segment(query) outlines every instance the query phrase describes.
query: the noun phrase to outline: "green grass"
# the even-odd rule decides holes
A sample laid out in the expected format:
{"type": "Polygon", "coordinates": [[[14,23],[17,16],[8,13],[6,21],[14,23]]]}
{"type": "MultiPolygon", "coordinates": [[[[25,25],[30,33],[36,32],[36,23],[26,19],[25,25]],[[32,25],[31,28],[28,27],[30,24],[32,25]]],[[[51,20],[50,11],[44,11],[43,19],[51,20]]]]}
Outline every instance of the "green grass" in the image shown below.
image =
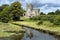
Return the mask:
{"type": "Polygon", "coordinates": [[[22,28],[22,27],[14,25],[10,23],[4,23],[0,22],[0,37],[8,37],[14,34],[16,34],[16,32],[20,32],[21,30],[21,32],[25,30],[23,29],[22,28]],[[11,31],[9,32],[6,31],[11,31]]]}
{"type": "Polygon", "coordinates": [[[54,25],[53,24],[53,23],[48,22],[50,21],[44,21],[42,25],[37,25],[38,21],[25,21],[21,22],[17,21],[18,22],[13,22],[13,23],[26,25],[30,27],[32,27],[38,29],[48,30],[52,32],[58,32],[56,34],[60,35],[60,24],[59,26],[57,25],[58,26],[54,25]]]}

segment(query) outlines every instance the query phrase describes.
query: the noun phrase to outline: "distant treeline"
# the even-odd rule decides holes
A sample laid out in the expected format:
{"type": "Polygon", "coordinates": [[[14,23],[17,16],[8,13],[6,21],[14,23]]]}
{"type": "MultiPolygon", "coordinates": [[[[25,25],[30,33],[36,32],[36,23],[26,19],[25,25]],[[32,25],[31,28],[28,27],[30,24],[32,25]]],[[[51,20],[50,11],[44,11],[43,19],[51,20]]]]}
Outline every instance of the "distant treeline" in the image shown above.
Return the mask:
{"type": "Polygon", "coordinates": [[[29,19],[31,20],[35,20],[35,21],[39,20],[40,22],[37,24],[42,24],[44,20],[45,21],[49,21],[55,25],[60,25],[60,10],[56,10],[55,12],[50,12],[47,14],[46,14],[42,12],[41,12],[39,16],[33,17],[29,19]]]}

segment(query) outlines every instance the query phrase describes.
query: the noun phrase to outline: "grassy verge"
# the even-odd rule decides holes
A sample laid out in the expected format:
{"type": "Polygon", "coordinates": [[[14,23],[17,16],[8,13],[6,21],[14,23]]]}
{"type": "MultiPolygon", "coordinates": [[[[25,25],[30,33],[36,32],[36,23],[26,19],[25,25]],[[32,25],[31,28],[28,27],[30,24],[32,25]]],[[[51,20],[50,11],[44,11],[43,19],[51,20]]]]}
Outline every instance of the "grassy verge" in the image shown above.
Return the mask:
{"type": "Polygon", "coordinates": [[[58,26],[54,25],[48,21],[44,21],[43,24],[39,25],[37,25],[38,21],[24,21],[20,22],[18,21],[16,22],[12,22],[18,24],[25,25],[29,27],[37,29],[41,29],[47,31],[51,33],[53,33],[57,35],[60,35],[60,24],[59,26],[57,25],[58,26]]]}
{"type": "Polygon", "coordinates": [[[0,22],[0,37],[8,37],[12,35],[18,34],[18,33],[22,34],[22,33],[24,30],[23,31],[22,27],[14,25],[10,23],[4,23],[0,22]]]}

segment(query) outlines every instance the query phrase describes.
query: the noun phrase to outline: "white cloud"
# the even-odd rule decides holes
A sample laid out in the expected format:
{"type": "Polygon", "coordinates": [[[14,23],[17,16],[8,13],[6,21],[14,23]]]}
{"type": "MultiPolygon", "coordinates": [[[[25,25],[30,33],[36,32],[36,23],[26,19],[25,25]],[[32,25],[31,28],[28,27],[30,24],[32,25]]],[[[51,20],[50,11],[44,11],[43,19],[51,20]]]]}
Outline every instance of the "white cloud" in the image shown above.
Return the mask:
{"type": "Polygon", "coordinates": [[[60,0],[37,0],[38,2],[43,4],[48,3],[60,4],[60,0]]]}
{"type": "Polygon", "coordinates": [[[49,7],[46,5],[42,7],[40,7],[41,12],[47,13],[50,12],[54,12],[58,9],[60,9],[60,7],[49,7]]]}

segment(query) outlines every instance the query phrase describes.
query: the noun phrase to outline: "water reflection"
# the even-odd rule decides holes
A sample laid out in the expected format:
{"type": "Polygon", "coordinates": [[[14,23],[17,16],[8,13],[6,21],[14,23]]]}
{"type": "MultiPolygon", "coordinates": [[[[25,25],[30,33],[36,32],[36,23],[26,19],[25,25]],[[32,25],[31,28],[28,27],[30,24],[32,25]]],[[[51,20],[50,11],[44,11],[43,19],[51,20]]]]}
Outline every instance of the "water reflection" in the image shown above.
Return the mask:
{"type": "Polygon", "coordinates": [[[43,33],[36,30],[35,30],[28,28],[24,27],[24,28],[26,31],[26,33],[24,33],[24,36],[22,40],[58,40],[58,39],[48,34],[43,33]],[[30,35],[30,33],[31,33],[31,34],[30,35]],[[30,37],[31,37],[31,38],[30,39],[30,37]]]}
{"type": "Polygon", "coordinates": [[[26,37],[31,39],[33,36],[32,30],[26,30],[26,37]]]}

